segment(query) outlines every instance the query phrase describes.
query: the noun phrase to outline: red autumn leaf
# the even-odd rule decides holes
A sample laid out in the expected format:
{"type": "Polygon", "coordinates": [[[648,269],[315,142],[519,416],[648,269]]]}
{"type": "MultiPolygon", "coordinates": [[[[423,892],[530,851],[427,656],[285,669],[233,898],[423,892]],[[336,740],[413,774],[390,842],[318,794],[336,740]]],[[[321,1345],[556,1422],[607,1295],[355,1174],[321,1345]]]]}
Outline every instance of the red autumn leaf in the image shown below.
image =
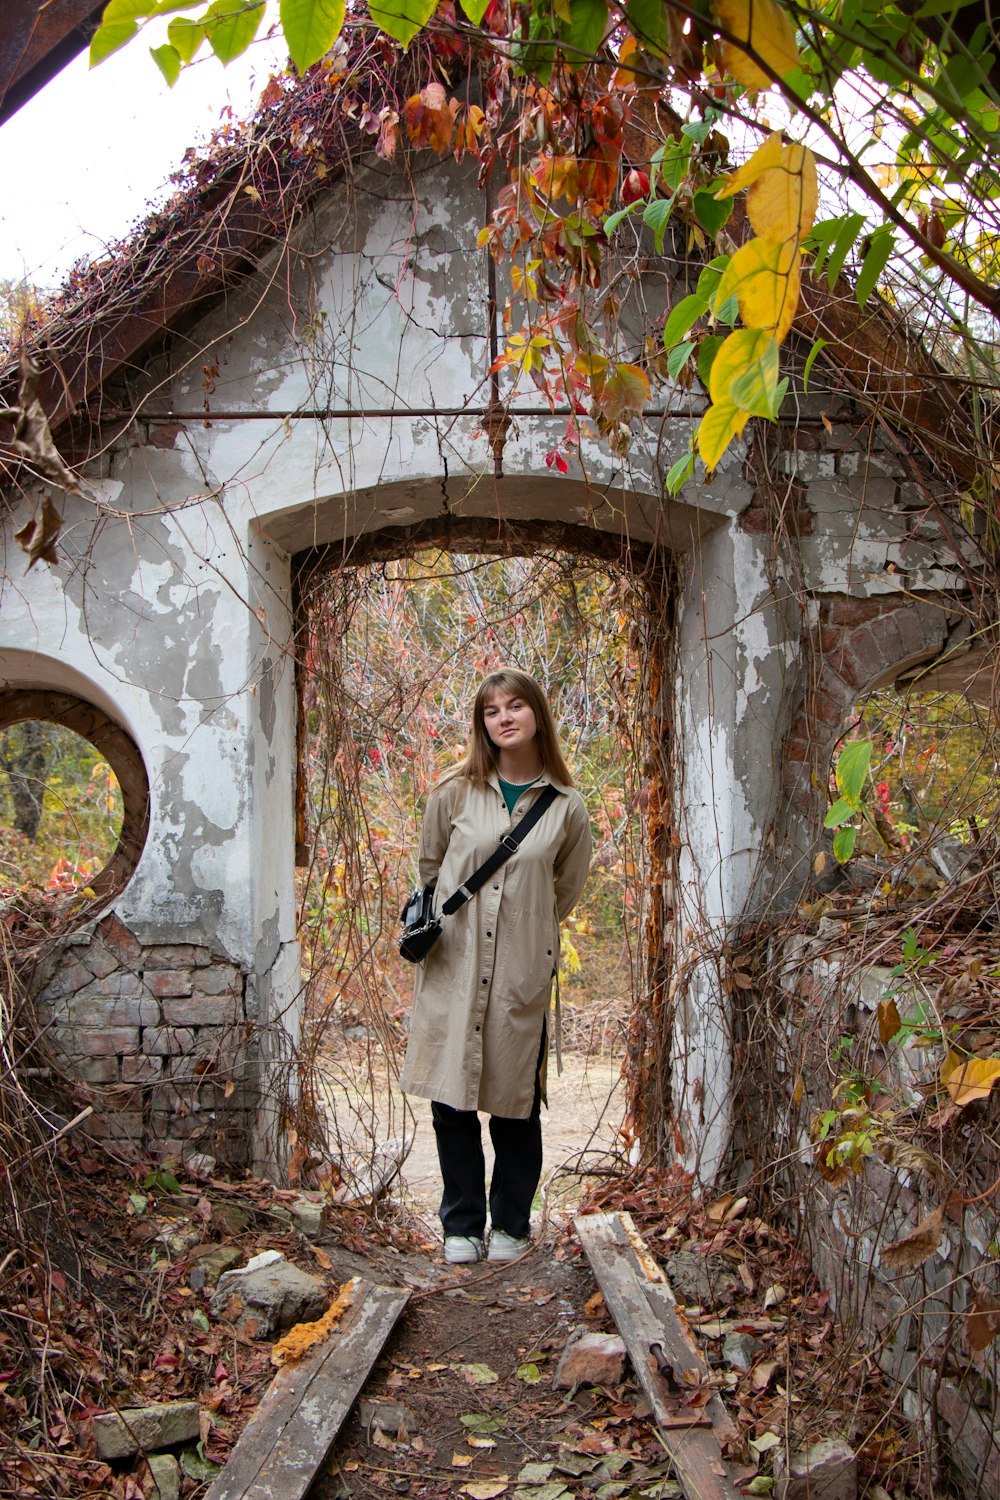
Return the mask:
{"type": "Polygon", "coordinates": [[[403,113],[410,140],[418,148],[431,147],[439,156],[449,149],[454,135],[455,121],[459,106],[455,99],[448,101],[443,86],[435,81],[407,100],[403,113]]]}
{"type": "Polygon", "coordinates": [[[628,205],[645,199],[649,196],[650,184],[648,173],[633,168],[627,174],[623,182],[620,195],[623,204],[628,205]]]}

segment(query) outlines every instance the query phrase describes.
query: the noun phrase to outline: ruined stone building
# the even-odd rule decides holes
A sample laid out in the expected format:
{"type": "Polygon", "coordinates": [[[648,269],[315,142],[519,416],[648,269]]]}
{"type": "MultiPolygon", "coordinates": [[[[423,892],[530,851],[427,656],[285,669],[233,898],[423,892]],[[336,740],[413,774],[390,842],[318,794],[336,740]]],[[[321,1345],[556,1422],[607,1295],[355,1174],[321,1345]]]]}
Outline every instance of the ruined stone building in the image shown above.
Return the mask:
{"type": "MultiPolygon", "coordinates": [[[[749,918],[795,907],[811,878],[834,743],[856,698],[869,687],[927,668],[926,681],[965,681],[976,667],[964,644],[969,538],[953,546],[955,488],[920,451],[957,419],[946,389],[923,383],[924,358],[885,314],[873,315],[867,354],[850,337],[850,293],[814,293],[802,315],[805,345],[824,319],[829,345],[805,393],[800,379],[778,427],[758,426],[717,468],[670,498],[663,477],[688,447],[703,393],[666,381],[633,429],[626,453],[591,435],[565,477],[545,462],[567,425],[530,387],[490,377],[506,283],[476,244],[485,206],[475,167],[425,153],[383,162],[346,130],[327,176],[273,159],[274,123],[190,169],[186,189],[115,259],[83,276],[36,348],[38,397],[63,456],[83,477],[74,495],[46,483],[56,466],[30,462],[7,484],[0,628],[0,726],[34,716],[76,727],[108,756],[125,792],[126,818],[118,853],[97,884],[98,901],[46,971],[38,1005],[62,1058],[94,1090],[97,1131],[181,1158],[192,1146],[237,1163],[281,1161],[283,1036],[296,1039],[303,992],[295,917],[298,580],[311,569],[344,567],[426,545],[523,554],[542,544],[657,567],[673,623],[650,721],[661,740],[661,807],[648,1004],[656,1045],[649,1088],[668,1101],[689,1162],[706,1182],[733,1157],[733,1105],[741,1066],[721,952],[749,918]],[[136,1084],[125,1105],[101,1111],[101,1091],[136,1084]],[[880,420],[855,398],[859,390],[883,395],[880,420]],[[25,526],[40,558],[28,571],[23,543],[25,526]]],[[[636,246],[618,337],[632,355],[687,284],[669,244],[636,246]]]]}

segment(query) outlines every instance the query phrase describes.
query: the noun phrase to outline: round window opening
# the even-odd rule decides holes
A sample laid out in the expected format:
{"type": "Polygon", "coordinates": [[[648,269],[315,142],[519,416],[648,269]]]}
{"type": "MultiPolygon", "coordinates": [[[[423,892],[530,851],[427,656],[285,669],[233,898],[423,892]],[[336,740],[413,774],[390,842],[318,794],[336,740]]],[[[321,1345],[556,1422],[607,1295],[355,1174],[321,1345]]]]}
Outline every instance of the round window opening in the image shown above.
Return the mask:
{"type": "Polygon", "coordinates": [[[37,691],[0,691],[0,902],[15,899],[22,893],[53,900],[80,894],[88,902],[109,900],[124,888],[136,867],[145,842],[149,821],[149,784],[142,758],[132,738],[101,709],[68,694],[37,691]]]}

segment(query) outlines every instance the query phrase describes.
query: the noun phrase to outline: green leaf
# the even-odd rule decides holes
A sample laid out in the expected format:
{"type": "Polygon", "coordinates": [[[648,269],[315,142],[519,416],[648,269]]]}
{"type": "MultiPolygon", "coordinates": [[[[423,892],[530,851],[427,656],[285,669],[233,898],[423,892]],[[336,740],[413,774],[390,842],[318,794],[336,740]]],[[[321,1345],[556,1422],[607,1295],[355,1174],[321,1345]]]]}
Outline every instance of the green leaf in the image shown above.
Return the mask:
{"type": "Polygon", "coordinates": [[[254,39],[264,13],[263,0],[258,4],[246,4],[241,0],[214,0],[205,13],[204,20],[205,32],[213,52],[224,66],[243,53],[254,39]]]}
{"type": "Polygon", "coordinates": [[[182,64],[186,65],[191,62],[205,38],[205,28],[201,22],[185,17],[178,17],[170,22],[167,29],[168,40],[179,55],[182,64]]]}
{"type": "Polygon", "coordinates": [[[699,224],[714,238],[727,222],[731,214],[734,200],[730,198],[726,199],[716,199],[713,192],[703,190],[695,193],[693,203],[694,212],[699,224]]]}
{"type": "Polygon", "coordinates": [[[738,296],[734,294],[716,307],[714,316],[717,322],[730,326],[734,325],[739,312],[738,296]]]}
{"type": "Polygon", "coordinates": [[[895,243],[895,235],[893,230],[887,226],[882,226],[871,235],[855,288],[855,294],[859,307],[863,307],[871,294],[894,249],[895,243]]]}
{"type": "Polygon", "coordinates": [[[860,802],[865,779],[869,769],[873,747],[872,740],[855,740],[845,744],[838,758],[835,776],[837,787],[842,796],[857,807],[860,802]]]}
{"type": "Polygon", "coordinates": [[[193,1325],[206,1334],[211,1331],[211,1325],[205,1312],[201,1309],[195,1309],[191,1314],[191,1321],[193,1325]]]}
{"type": "Polygon", "coordinates": [[[673,198],[669,199],[659,199],[646,203],[643,213],[643,223],[654,230],[654,241],[657,254],[662,254],[664,237],[673,207],[673,198]]]}
{"type": "Polygon", "coordinates": [[[655,52],[666,53],[669,43],[668,11],[662,0],[627,0],[626,9],[626,19],[629,29],[644,48],[655,52]]]}
{"type": "Polygon", "coordinates": [[[475,25],[479,25],[488,7],[490,0],[460,0],[462,10],[468,19],[475,25]]]}
{"type": "Polygon", "coordinates": [[[138,32],[140,21],[145,19],[156,10],[155,0],[110,0],[103,13],[101,24],[92,39],[89,51],[89,66],[93,68],[131,40],[138,32]]]}
{"type": "Polygon", "coordinates": [[[814,363],[817,357],[823,348],[827,346],[828,341],[820,338],[815,341],[812,347],[807,358],[803,376],[803,391],[808,392],[809,377],[814,363]]]}
{"type": "Polygon", "coordinates": [[[843,267],[847,255],[856,242],[865,222],[865,217],[857,212],[843,216],[841,226],[833,245],[827,270],[828,286],[832,289],[843,267]]]}
{"type": "Polygon", "coordinates": [[[520,1366],[517,1370],[516,1375],[518,1379],[526,1383],[532,1384],[539,1383],[542,1377],[538,1367],[535,1363],[528,1362],[520,1366]]]}
{"type": "Polygon", "coordinates": [[[698,294],[694,293],[686,296],[671,309],[664,326],[663,340],[665,349],[669,350],[686,336],[696,321],[707,313],[709,304],[707,300],[698,294]]]}
{"type": "Polygon", "coordinates": [[[697,295],[710,304],[714,301],[715,294],[724,271],[730,260],[730,256],[717,256],[705,266],[699,276],[697,287],[697,295]]]}
{"type": "Polygon", "coordinates": [[[828,829],[838,827],[852,819],[858,811],[857,804],[852,802],[842,796],[836,800],[827,811],[824,821],[824,827],[828,829]]]}
{"type": "Polygon", "coordinates": [[[712,365],[719,349],[726,340],[722,335],[710,334],[704,336],[700,342],[697,361],[698,377],[707,390],[709,384],[712,365]]]}
{"type": "MultiPolygon", "coordinates": [[[[345,11],[345,0],[280,0],[281,25],[291,58],[300,73],[320,59],[330,48],[342,29],[345,11]]],[[[405,46],[434,10],[434,0],[411,0],[388,0],[388,4],[369,6],[374,23],[405,46]],[[408,31],[405,26],[403,16],[419,11],[424,12],[408,31]]]]}
{"type": "Polygon", "coordinates": [[[665,486],[669,494],[676,495],[693,472],[695,461],[695,454],[691,452],[680,458],[672,465],[665,478],[665,486]]]}
{"type": "Polygon", "coordinates": [[[643,206],[640,200],[614,212],[603,221],[603,227],[606,234],[610,235],[624,219],[643,206]]]}
{"type": "MultiPolygon", "coordinates": [[[[565,60],[572,69],[592,66],[595,53],[599,51],[608,27],[608,11],[607,0],[572,0],[569,23],[560,23],[556,31],[564,53],[565,60]]],[[[557,17],[560,10],[556,7],[557,17]]]]}
{"type": "Polygon", "coordinates": [[[178,79],[182,65],[182,58],[175,47],[167,43],[155,48],[150,48],[150,54],[160,71],[168,86],[172,88],[178,79]]]}
{"type": "Polygon", "coordinates": [[[693,342],[687,341],[674,345],[667,356],[667,368],[670,378],[676,380],[684,367],[687,363],[694,348],[693,342]]]}
{"type": "Polygon", "coordinates": [[[857,829],[853,827],[841,827],[834,837],[833,849],[834,857],[841,864],[848,862],[853,854],[857,836],[857,829]]]}
{"type": "Polygon", "coordinates": [[[671,138],[652,155],[651,164],[665,184],[673,194],[689,170],[690,158],[693,143],[689,138],[682,142],[677,142],[671,138]]]}

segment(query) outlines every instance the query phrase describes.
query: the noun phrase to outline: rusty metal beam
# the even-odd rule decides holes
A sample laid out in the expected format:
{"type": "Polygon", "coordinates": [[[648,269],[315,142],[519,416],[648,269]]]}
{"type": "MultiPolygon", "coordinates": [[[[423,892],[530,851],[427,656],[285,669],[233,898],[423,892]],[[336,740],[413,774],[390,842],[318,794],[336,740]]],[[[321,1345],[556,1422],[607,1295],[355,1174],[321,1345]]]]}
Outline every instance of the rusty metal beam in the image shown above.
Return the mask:
{"type": "Polygon", "coordinates": [[[6,0],[0,32],[0,126],[88,45],[99,23],[106,0],[6,0]]]}

